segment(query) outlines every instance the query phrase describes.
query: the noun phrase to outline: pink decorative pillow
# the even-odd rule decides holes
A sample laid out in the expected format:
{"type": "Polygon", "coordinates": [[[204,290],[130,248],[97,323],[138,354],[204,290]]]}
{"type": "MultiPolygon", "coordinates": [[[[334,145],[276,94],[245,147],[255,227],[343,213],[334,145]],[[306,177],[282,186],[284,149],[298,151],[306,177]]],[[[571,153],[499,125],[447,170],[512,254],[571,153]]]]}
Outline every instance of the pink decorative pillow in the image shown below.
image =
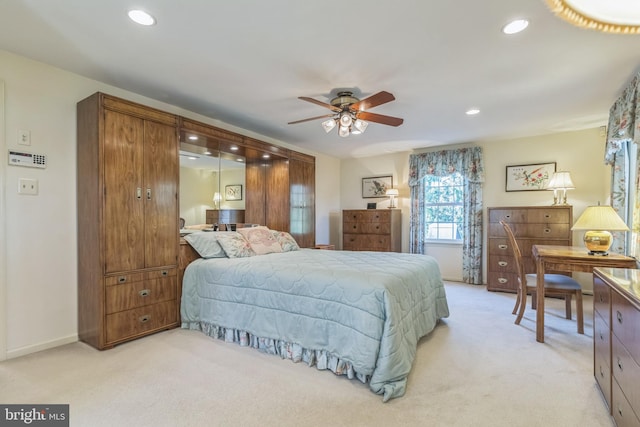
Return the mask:
{"type": "Polygon", "coordinates": [[[256,254],[251,248],[248,241],[240,234],[236,232],[213,232],[210,234],[216,234],[217,240],[224,251],[229,258],[235,258],[250,257],[256,255],[256,254]]]}
{"type": "Polygon", "coordinates": [[[247,241],[248,241],[251,248],[257,255],[261,255],[271,253],[278,253],[283,251],[281,245],[269,229],[264,226],[244,228],[237,229],[237,232],[244,236],[247,241]]]}

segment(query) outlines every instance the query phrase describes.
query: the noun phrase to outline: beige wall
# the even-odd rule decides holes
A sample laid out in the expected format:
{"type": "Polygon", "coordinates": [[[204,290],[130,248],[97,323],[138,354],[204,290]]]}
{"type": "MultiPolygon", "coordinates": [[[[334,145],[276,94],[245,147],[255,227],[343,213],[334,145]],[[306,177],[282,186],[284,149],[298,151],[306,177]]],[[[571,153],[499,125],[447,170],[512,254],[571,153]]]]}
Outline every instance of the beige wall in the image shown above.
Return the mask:
{"type": "MultiPolygon", "coordinates": [[[[560,133],[534,137],[478,143],[474,145],[482,146],[485,169],[485,182],[483,188],[484,208],[496,206],[532,206],[552,204],[552,192],[545,191],[505,192],[506,166],[511,165],[551,162],[557,162],[557,170],[570,170],[576,189],[568,192],[568,202],[574,206],[574,221],[587,206],[599,202],[608,203],[607,197],[610,179],[610,167],[603,164],[604,136],[599,128],[560,133]]],[[[409,152],[366,158],[343,160],[341,166],[342,187],[341,202],[344,209],[365,208],[368,199],[362,199],[360,186],[362,177],[391,174],[400,192],[399,206],[403,212],[402,243],[403,251],[408,251],[409,190],[407,185],[409,152]]],[[[427,253],[438,259],[444,277],[449,280],[461,280],[461,247],[456,245],[429,245],[427,253]]],[[[590,275],[582,275],[579,279],[587,289],[591,289],[590,275]]],[[[574,244],[581,245],[582,233],[574,232],[574,244]]],[[[389,205],[387,200],[380,199],[379,207],[384,208],[389,205]]],[[[486,284],[486,270],[483,277],[486,284]]]]}
{"type": "Polygon", "coordinates": [[[4,81],[4,111],[5,127],[0,139],[0,182],[3,188],[0,194],[1,246],[0,273],[0,359],[19,356],[77,340],[77,307],[76,156],[76,103],[97,91],[101,91],[260,139],[316,156],[317,186],[316,191],[317,213],[316,233],[319,242],[330,241],[329,212],[339,210],[340,179],[335,172],[339,167],[339,160],[266,138],[156,100],[151,99],[0,50],[0,81],[4,81]],[[7,165],[7,152],[9,148],[45,154],[48,162],[47,169],[34,169],[7,165]],[[36,196],[17,195],[18,178],[38,179],[40,193],[36,196]],[[31,146],[17,145],[18,130],[31,130],[31,146]]]}

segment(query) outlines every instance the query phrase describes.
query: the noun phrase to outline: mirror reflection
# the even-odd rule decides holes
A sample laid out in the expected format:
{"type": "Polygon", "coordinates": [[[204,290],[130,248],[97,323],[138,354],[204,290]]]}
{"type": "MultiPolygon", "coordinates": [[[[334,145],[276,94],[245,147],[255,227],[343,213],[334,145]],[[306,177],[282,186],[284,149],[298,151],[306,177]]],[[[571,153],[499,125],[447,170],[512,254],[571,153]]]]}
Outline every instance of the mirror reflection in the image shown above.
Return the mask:
{"type": "Polygon", "coordinates": [[[245,197],[245,158],[232,152],[226,153],[193,143],[181,142],[180,147],[180,218],[185,220],[182,229],[212,229],[221,224],[229,224],[244,223],[245,197]]]}

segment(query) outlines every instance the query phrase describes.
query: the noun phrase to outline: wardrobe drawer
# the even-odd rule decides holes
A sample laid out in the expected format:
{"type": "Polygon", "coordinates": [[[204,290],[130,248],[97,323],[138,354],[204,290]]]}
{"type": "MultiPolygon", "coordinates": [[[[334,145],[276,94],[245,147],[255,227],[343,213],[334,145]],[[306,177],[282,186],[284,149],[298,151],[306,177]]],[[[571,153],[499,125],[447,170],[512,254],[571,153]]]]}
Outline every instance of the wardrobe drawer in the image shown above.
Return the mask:
{"type": "Polygon", "coordinates": [[[177,325],[177,305],[176,300],[172,300],[111,314],[106,316],[106,342],[111,343],[153,331],[175,326],[177,325]]]}
{"type": "Polygon", "coordinates": [[[611,408],[611,389],[612,381],[610,368],[608,362],[608,357],[604,357],[601,353],[596,352],[594,355],[594,376],[610,412],[611,408]]]}
{"type": "Polygon", "coordinates": [[[626,398],[623,392],[614,379],[612,382],[612,392],[611,413],[615,421],[616,427],[640,427],[640,422],[633,410],[629,402],[626,398]]]}
{"type": "Polygon", "coordinates": [[[607,365],[610,357],[611,335],[608,324],[600,315],[594,312],[594,348],[595,354],[601,356],[605,360],[607,360],[607,365]]]}
{"type": "Polygon", "coordinates": [[[606,285],[597,275],[593,275],[593,292],[594,312],[599,314],[603,318],[606,323],[608,328],[610,320],[610,306],[611,292],[610,287],[606,285]]]}
{"type": "Polygon", "coordinates": [[[177,291],[177,278],[174,274],[173,276],[164,277],[129,283],[120,284],[106,287],[106,313],[109,314],[129,309],[148,305],[163,301],[172,300],[176,299],[177,291]]]}

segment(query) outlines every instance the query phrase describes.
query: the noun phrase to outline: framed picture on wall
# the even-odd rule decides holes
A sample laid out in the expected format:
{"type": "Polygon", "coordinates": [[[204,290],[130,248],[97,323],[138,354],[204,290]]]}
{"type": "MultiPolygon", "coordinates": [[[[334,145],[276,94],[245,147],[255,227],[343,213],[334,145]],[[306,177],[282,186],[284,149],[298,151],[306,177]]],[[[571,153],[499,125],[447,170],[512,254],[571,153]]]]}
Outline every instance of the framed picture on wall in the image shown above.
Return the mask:
{"type": "Polygon", "coordinates": [[[381,176],[362,178],[362,198],[377,198],[386,197],[386,190],[393,188],[393,179],[391,175],[387,176],[381,176]]]}
{"type": "Polygon", "coordinates": [[[551,162],[547,163],[542,163],[522,165],[506,166],[506,192],[517,191],[536,191],[545,190],[553,174],[556,170],[556,162],[551,162]]]}
{"type": "Polygon", "coordinates": [[[243,195],[242,194],[242,185],[226,185],[225,188],[225,200],[228,201],[235,201],[242,200],[243,195]]]}

